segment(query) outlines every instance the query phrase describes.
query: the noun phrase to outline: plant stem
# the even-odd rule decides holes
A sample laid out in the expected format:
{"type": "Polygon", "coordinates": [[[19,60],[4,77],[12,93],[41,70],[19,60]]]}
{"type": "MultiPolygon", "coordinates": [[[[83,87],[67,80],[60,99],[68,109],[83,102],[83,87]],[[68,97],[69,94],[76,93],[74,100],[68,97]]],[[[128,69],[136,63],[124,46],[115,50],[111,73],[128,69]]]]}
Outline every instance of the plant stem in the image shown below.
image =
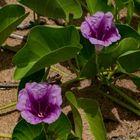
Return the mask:
{"type": "Polygon", "coordinates": [[[62,88],[66,87],[71,84],[75,82],[81,81],[87,79],[85,78],[77,78],[67,81],[66,82],[61,84],[61,87],[64,87],[62,88]]]}
{"type": "Polygon", "coordinates": [[[108,77],[107,75],[107,80],[111,80],[110,79],[116,71],[118,69],[118,65],[116,65],[114,69],[112,70],[114,71],[109,72],[108,77]]]}
{"type": "Polygon", "coordinates": [[[122,75],[118,76],[114,79],[113,78],[113,83],[116,83],[117,80],[123,78],[127,77],[126,76],[126,74],[120,74],[122,75]]]}
{"type": "Polygon", "coordinates": [[[97,72],[99,73],[99,67],[98,60],[98,56],[97,52],[95,52],[96,56],[95,60],[96,58],[95,62],[96,61],[97,72]]]}
{"type": "Polygon", "coordinates": [[[1,83],[0,81],[0,88],[17,88],[19,84],[20,83],[11,82],[7,82],[9,83],[5,82],[1,83]]]}
{"type": "Polygon", "coordinates": [[[10,134],[6,134],[0,133],[0,138],[8,138],[12,139],[12,135],[10,134]]]}
{"type": "Polygon", "coordinates": [[[17,102],[14,102],[12,103],[2,107],[0,107],[0,110],[2,110],[15,106],[17,102]]]}
{"type": "Polygon", "coordinates": [[[46,140],[50,140],[48,138],[48,136],[46,132],[45,124],[41,124],[43,125],[43,132],[44,130],[46,140]]]}
{"type": "Polygon", "coordinates": [[[86,11],[90,11],[89,10],[87,6],[82,0],[78,0],[79,2],[83,7],[86,11]]]}
{"type": "Polygon", "coordinates": [[[111,87],[113,91],[117,92],[121,97],[122,97],[129,103],[138,109],[140,109],[140,105],[134,100],[128,96],[126,94],[116,87],[114,85],[110,84],[109,87],[111,87]]]}
{"type": "Polygon", "coordinates": [[[46,70],[44,75],[43,76],[42,81],[41,79],[42,82],[46,81],[48,75],[50,71],[50,67],[48,67],[47,70],[46,70]]]}
{"type": "Polygon", "coordinates": [[[117,0],[115,3],[114,11],[115,10],[114,12],[114,16],[115,22],[119,23],[119,10],[117,2],[116,4],[117,0]]]}
{"type": "Polygon", "coordinates": [[[36,21],[36,14],[33,10],[33,18],[35,24],[36,21]]]}
{"type": "MultiPolygon", "coordinates": [[[[46,27],[55,28],[65,28],[65,26],[55,25],[45,25],[46,27]]],[[[80,26],[76,26],[74,27],[78,30],[80,30],[80,26]]]]}
{"type": "Polygon", "coordinates": [[[78,76],[79,76],[79,74],[76,68],[72,63],[70,59],[68,62],[69,65],[72,69],[74,73],[78,76]]]}
{"type": "Polygon", "coordinates": [[[99,52],[95,52],[96,58],[95,56],[95,60],[97,71],[98,77],[97,75],[98,78],[96,79],[100,78],[98,79],[102,79],[101,73],[100,72],[98,60],[98,56],[99,52]]]}
{"type": "Polygon", "coordinates": [[[108,93],[105,93],[101,90],[100,89],[96,89],[97,92],[105,97],[109,98],[110,100],[114,102],[127,109],[131,111],[137,115],[140,116],[140,111],[137,110],[129,105],[128,105],[116,98],[112,96],[107,94],[108,93]]]}
{"type": "Polygon", "coordinates": [[[59,73],[60,73],[60,75],[64,76],[68,76],[68,74],[63,71],[62,71],[54,66],[51,66],[51,70],[55,71],[59,73]]]}
{"type": "Polygon", "coordinates": [[[38,26],[40,23],[40,16],[41,15],[37,14],[37,19],[36,22],[38,26]]]}
{"type": "Polygon", "coordinates": [[[76,57],[75,55],[75,59],[78,70],[80,70],[80,65],[78,59],[77,55],[76,57]]]}

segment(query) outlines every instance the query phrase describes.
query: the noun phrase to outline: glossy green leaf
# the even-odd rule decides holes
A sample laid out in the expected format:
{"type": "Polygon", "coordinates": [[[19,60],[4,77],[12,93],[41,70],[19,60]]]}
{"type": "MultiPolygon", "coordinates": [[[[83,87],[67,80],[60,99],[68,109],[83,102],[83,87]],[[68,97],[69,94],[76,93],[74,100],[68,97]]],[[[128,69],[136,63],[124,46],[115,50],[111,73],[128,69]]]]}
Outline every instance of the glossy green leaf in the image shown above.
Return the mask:
{"type": "Polygon", "coordinates": [[[131,73],[127,73],[135,85],[139,88],[140,88],[140,76],[135,75],[131,73]]]}
{"type": "Polygon", "coordinates": [[[95,140],[107,140],[106,132],[103,121],[100,109],[98,104],[95,100],[89,99],[78,99],[78,104],[80,108],[82,108],[85,114],[87,120],[89,124],[91,132],[95,138],[95,140]]]}
{"type": "Polygon", "coordinates": [[[140,36],[136,30],[135,30],[131,27],[127,25],[121,24],[116,24],[117,27],[121,36],[121,39],[129,37],[132,37],[136,39],[140,42],[140,36]]]}
{"type": "Polygon", "coordinates": [[[101,67],[106,68],[107,68],[111,66],[112,64],[113,66],[114,61],[112,56],[110,55],[112,54],[100,53],[98,59],[98,63],[100,68],[103,68],[101,67]]]}
{"type": "Polygon", "coordinates": [[[108,68],[109,67],[114,63],[115,63],[113,59],[112,55],[117,46],[117,44],[113,43],[115,44],[113,44],[108,47],[104,47],[100,53],[99,52],[98,59],[98,63],[100,68],[104,67],[102,68],[108,68]]]}
{"type": "Polygon", "coordinates": [[[124,38],[124,39],[120,41],[118,45],[116,44],[112,46],[110,46],[102,50],[102,51],[99,55],[99,61],[98,59],[100,67],[102,67],[107,68],[111,66],[115,63],[116,63],[117,58],[122,54],[128,51],[133,50],[137,50],[139,47],[138,41],[136,39],[132,38],[128,37],[130,38],[124,38]]]}
{"type": "Polygon", "coordinates": [[[72,26],[71,26],[64,28],[54,28],[42,26],[38,26],[34,28],[33,28],[30,33],[26,44],[15,56],[12,61],[17,65],[17,68],[15,72],[15,79],[20,79],[26,76],[28,76],[42,69],[47,66],[49,67],[50,66],[57,63],[68,60],[72,58],[77,55],[81,48],[82,47],[79,42],[80,42],[78,31],[72,26]]]}
{"type": "Polygon", "coordinates": [[[140,23],[139,21],[138,28],[138,32],[140,36],[140,23]]]}
{"type": "Polygon", "coordinates": [[[80,76],[83,77],[91,78],[95,76],[97,72],[96,63],[96,57],[95,50],[95,46],[93,45],[86,39],[81,35],[80,38],[80,42],[83,47],[80,52],[78,56],[79,61],[81,70],[80,71],[80,76]]]}
{"type": "Polygon", "coordinates": [[[42,69],[32,74],[31,75],[21,79],[21,80],[18,87],[18,91],[22,90],[25,86],[27,84],[25,83],[32,82],[37,82],[37,83],[41,82],[42,79],[45,73],[45,69],[42,69]]]}
{"type": "Polygon", "coordinates": [[[12,5],[7,5],[1,8],[0,11],[0,47],[8,37],[16,28],[27,16],[28,14],[29,13],[25,14],[25,10],[22,6],[14,4],[10,4],[12,5]]]}
{"type": "Polygon", "coordinates": [[[112,57],[115,58],[119,57],[120,55],[128,51],[135,50],[137,50],[139,47],[138,41],[134,38],[128,37],[130,38],[124,38],[124,39],[120,41],[119,45],[117,46],[116,47],[113,51],[112,53],[112,57]]]}
{"type": "Polygon", "coordinates": [[[81,140],[81,139],[75,136],[71,133],[68,137],[68,139],[66,140],[81,140]]]}
{"type": "Polygon", "coordinates": [[[113,9],[112,7],[108,5],[108,0],[86,0],[87,5],[90,13],[93,14],[98,11],[102,11],[107,12],[113,9]]]}
{"type": "Polygon", "coordinates": [[[129,73],[136,71],[139,67],[140,69],[140,62],[139,64],[140,56],[140,50],[135,50],[133,51],[129,51],[121,55],[118,59],[118,61],[120,65],[123,69],[125,69],[126,72],[131,72],[129,73]]]}
{"type": "Polygon", "coordinates": [[[74,19],[79,18],[82,16],[82,9],[80,4],[78,0],[68,0],[70,1],[64,0],[58,0],[61,6],[65,12],[66,16],[67,19],[69,16],[69,14],[72,14],[74,19]]]}
{"type": "Polygon", "coordinates": [[[69,120],[65,114],[63,113],[61,113],[61,115],[58,120],[57,120],[53,123],[49,125],[46,129],[46,133],[51,139],[52,140],[67,140],[68,135],[71,133],[71,124],[69,120]]]}
{"type": "Polygon", "coordinates": [[[124,3],[128,3],[129,0],[120,0],[124,3]]]}
{"type": "Polygon", "coordinates": [[[82,133],[83,129],[82,120],[79,112],[78,111],[78,106],[76,98],[72,92],[67,92],[66,95],[67,100],[69,101],[72,109],[73,116],[75,128],[75,134],[77,137],[81,139],[82,137],[82,133]]]}
{"type": "Polygon", "coordinates": [[[131,22],[134,10],[134,1],[133,0],[129,0],[129,2],[127,6],[127,20],[130,25],[130,21],[131,22]]]}
{"type": "Polygon", "coordinates": [[[40,136],[41,133],[43,129],[42,126],[42,124],[34,125],[32,125],[26,122],[25,120],[21,120],[16,126],[14,129],[12,136],[12,140],[33,140],[37,137],[40,136]]]}
{"type": "Polygon", "coordinates": [[[41,0],[41,3],[40,0],[17,0],[21,3],[32,9],[34,11],[40,15],[45,16],[52,18],[68,18],[69,14],[72,13],[75,19],[76,18],[80,18],[82,15],[82,10],[81,6],[77,0],[68,0],[70,1],[64,0],[41,0]]]}
{"type": "Polygon", "coordinates": [[[44,131],[42,131],[42,133],[34,139],[32,140],[49,140],[45,138],[47,137],[46,136],[44,131]]]}
{"type": "Polygon", "coordinates": [[[133,0],[135,5],[135,10],[139,15],[140,13],[140,0],[133,0]]]}
{"type": "Polygon", "coordinates": [[[119,0],[115,1],[115,3],[116,12],[118,12],[115,14],[119,14],[119,11],[125,7],[124,1],[120,0],[119,0]]]}

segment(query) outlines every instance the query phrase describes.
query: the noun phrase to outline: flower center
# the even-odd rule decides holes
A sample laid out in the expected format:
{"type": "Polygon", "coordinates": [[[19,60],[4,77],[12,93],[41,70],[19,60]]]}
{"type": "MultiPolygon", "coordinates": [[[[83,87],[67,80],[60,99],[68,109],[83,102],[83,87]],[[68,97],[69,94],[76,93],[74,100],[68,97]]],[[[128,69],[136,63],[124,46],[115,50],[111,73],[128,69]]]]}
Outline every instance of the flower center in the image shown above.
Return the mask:
{"type": "Polygon", "coordinates": [[[38,113],[38,117],[42,118],[45,117],[43,113],[39,112],[41,113],[38,113]]]}

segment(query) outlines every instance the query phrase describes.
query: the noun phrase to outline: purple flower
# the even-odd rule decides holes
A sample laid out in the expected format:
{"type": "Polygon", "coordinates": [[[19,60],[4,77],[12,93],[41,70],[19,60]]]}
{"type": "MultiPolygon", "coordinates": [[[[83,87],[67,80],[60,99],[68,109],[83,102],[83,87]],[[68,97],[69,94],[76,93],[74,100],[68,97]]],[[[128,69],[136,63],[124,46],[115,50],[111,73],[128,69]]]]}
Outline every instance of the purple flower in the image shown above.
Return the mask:
{"type": "Polygon", "coordinates": [[[121,37],[118,31],[118,30],[113,22],[113,17],[112,13],[109,12],[105,13],[101,12],[97,12],[92,16],[86,17],[84,22],[81,25],[81,31],[83,36],[88,39],[91,43],[95,45],[96,49],[99,50],[105,46],[105,47],[111,45],[113,41],[114,42],[118,41],[121,37]]]}
{"type": "Polygon", "coordinates": [[[33,124],[37,124],[42,122],[50,124],[51,123],[52,123],[58,119],[61,113],[61,108],[60,106],[62,103],[61,88],[58,86],[45,83],[38,83],[32,82],[34,83],[27,83],[24,89],[22,89],[19,93],[17,107],[18,110],[21,111],[21,116],[29,123],[33,124]]]}

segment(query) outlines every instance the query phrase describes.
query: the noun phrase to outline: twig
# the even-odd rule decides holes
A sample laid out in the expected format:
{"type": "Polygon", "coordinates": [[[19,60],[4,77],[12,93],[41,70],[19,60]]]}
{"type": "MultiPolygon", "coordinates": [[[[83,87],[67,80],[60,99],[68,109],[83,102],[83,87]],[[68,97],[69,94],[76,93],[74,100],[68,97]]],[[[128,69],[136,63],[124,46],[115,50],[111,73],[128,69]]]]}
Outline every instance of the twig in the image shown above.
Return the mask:
{"type": "Polygon", "coordinates": [[[138,103],[130,97],[128,96],[122,91],[115,86],[111,84],[109,86],[114,92],[115,93],[119,94],[122,98],[125,98],[123,99],[127,101],[127,102],[135,107],[140,110],[140,104],[138,103]]]}
{"type": "Polygon", "coordinates": [[[61,75],[64,76],[68,76],[70,74],[68,74],[54,66],[51,66],[51,70],[57,72],[61,75]]]}
{"type": "Polygon", "coordinates": [[[16,47],[12,47],[4,44],[4,45],[1,46],[2,49],[14,52],[15,53],[20,49],[16,47]]]}
{"type": "Polygon", "coordinates": [[[79,76],[79,74],[75,66],[76,65],[72,65],[74,64],[70,61],[72,60],[68,60],[68,63],[73,72],[78,76],[79,76]]]}
{"type": "Polygon", "coordinates": [[[18,34],[12,33],[10,36],[10,38],[16,39],[24,41],[26,41],[26,37],[18,34]]]}
{"type": "Polygon", "coordinates": [[[0,83],[0,88],[17,88],[19,84],[20,83],[14,83],[10,82],[12,83],[8,82],[10,83],[4,82],[2,83],[0,83]]]}
{"type": "Polygon", "coordinates": [[[139,116],[140,116],[140,111],[134,108],[127,104],[126,104],[120,100],[106,93],[101,90],[96,88],[96,90],[95,91],[100,94],[103,95],[103,96],[108,98],[112,101],[127,109],[131,111],[139,116]]]}
{"type": "Polygon", "coordinates": [[[4,110],[11,107],[16,106],[16,103],[18,102],[15,102],[11,103],[7,105],[0,107],[0,110],[4,110]]]}
{"type": "Polygon", "coordinates": [[[12,135],[10,134],[6,134],[0,133],[0,138],[8,138],[12,139],[12,135]]]}
{"type": "Polygon", "coordinates": [[[69,85],[73,84],[73,83],[81,81],[87,79],[84,77],[80,77],[82,78],[76,78],[65,82],[61,84],[61,88],[62,86],[63,88],[68,86],[69,85]]]}

